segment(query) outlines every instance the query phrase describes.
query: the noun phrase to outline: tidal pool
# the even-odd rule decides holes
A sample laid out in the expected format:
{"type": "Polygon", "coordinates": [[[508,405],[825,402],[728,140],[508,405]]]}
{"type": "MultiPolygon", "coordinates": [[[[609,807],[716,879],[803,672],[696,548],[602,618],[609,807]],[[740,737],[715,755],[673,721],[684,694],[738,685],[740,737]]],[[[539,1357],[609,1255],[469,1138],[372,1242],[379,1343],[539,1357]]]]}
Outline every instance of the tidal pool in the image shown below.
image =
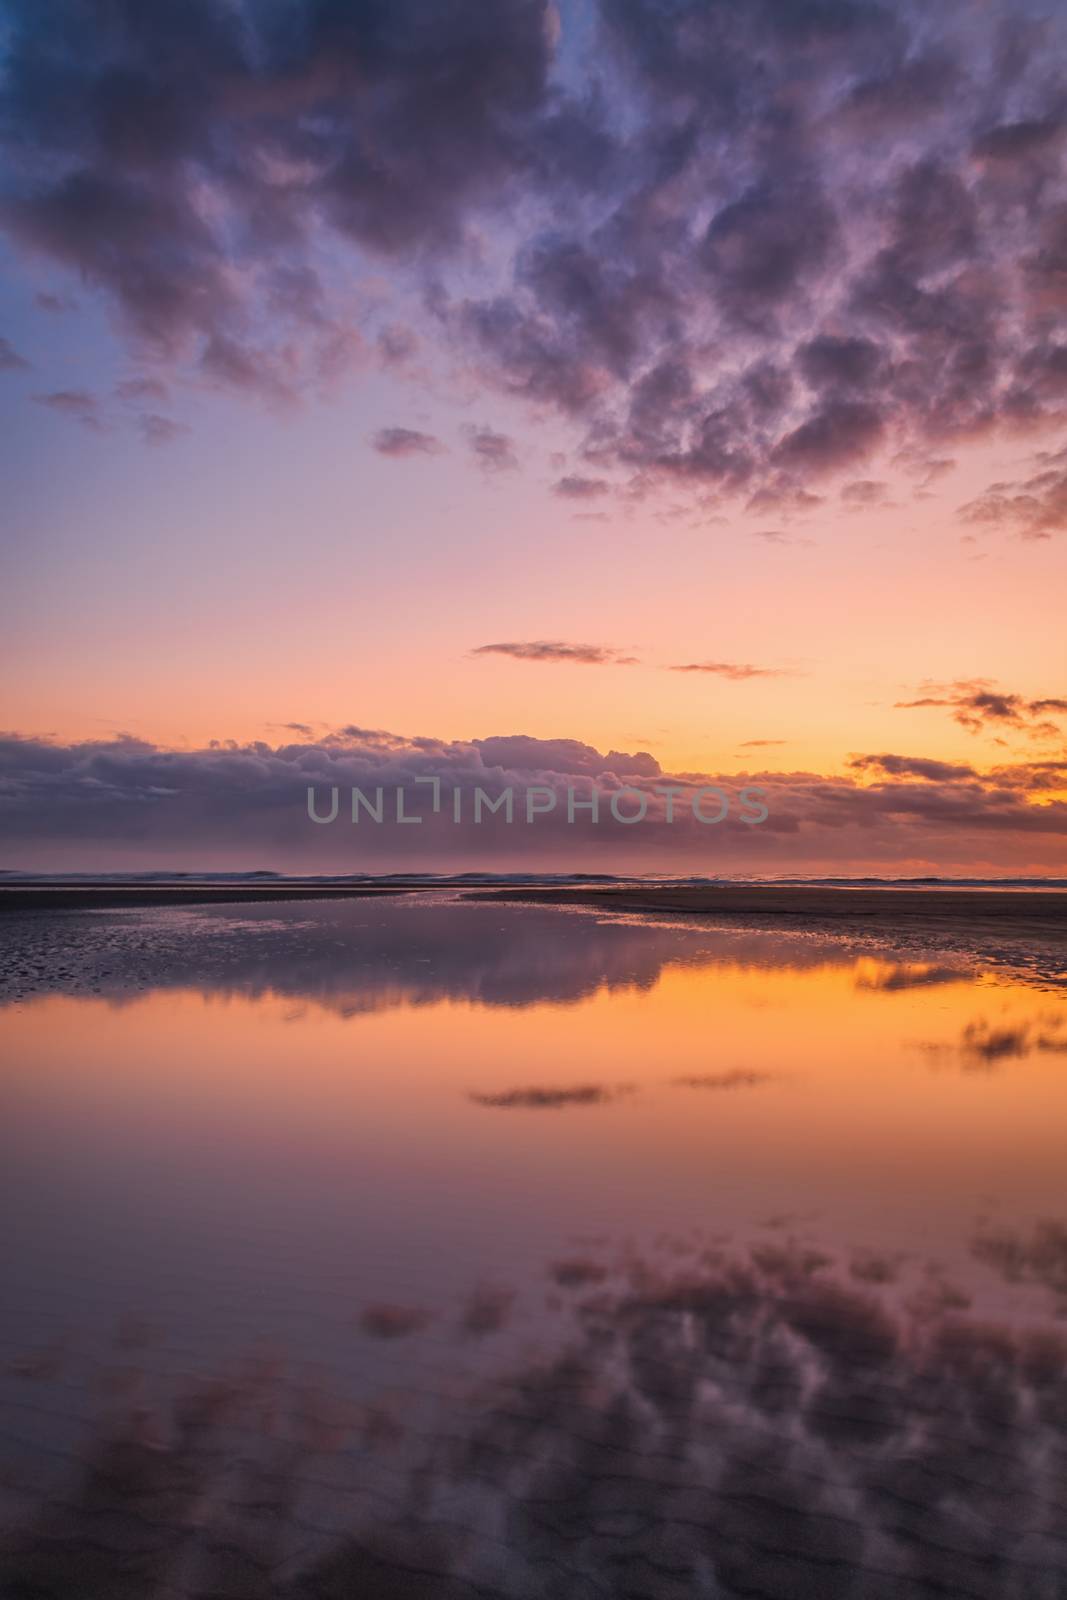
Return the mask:
{"type": "Polygon", "coordinates": [[[959,947],[639,918],[421,894],[395,900],[32,915],[8,919],[1,976],[0,1594],[13,1597],[594,1596],[969,1596],[1061,1600],[1067,1592],[1067,1007],[1044,965],[959,947]]]}

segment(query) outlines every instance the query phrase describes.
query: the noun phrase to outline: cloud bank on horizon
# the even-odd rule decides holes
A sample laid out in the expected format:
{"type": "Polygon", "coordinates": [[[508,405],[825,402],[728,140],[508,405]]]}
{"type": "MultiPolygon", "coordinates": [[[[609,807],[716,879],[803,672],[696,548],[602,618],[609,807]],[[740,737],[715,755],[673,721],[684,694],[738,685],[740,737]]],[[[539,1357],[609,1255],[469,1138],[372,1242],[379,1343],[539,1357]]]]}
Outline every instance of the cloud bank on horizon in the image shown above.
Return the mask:
{"type": "MultiPolygon", "coordinates": [[[[165,443],[176,425],[160,407],[168,384],[205,383],[281,404],[332,383],[371,355],[399,370],[423,341],[482,385],[516,396],[569,427],[583,470],[560,477],[556,492],[577,501],[666,489],[782,516],[830,492],[857,509],[885,502],[886,485],[871,469],[886,460],[921,491],[974,439],[1034,440],[1031,470],[993,481],[960,509],[966,522],[1044,539],[1067,520],[1067,458],[1057,433],[1067,420],[1067,184],[1065,180],[1067,15],[1011,0],[945,0],[937,7],[863,0],[602,0],[553,6],[542,0],[296,0],[286,5],[240,0],[4,0],[0,5],[0,227],[17,252],[66,270],[110,303],[151,387],[140,429],[148,443],[165,443]],[[383,268],[406,287],[407,323],[353,311],[352,285],[383,268]]],[[[405,460],[440,453],[437,438],[398,420],[375,435],[375,449],[405,460]]],[[[472,463],[492,473],[518,464],[508,436],[481,428],[467,438],[472,463]]],[[[79,385],[38,398],[90,429],[100,426],[96,397],[79,385]]],[[[3,381],[22,381],[32,358],[0,335],[3,381]]]]}
{"type": "Polygon", "coordinates": [[[766,770],[723,778],[697,773],[665,773],[649,752],[600,751],[577,740],[510,735],[464,741],[408,738],[352,726],[315,738],[302,729],[297,743],[216,743],[202,750],[170,751],[130,736],[67,745],[14,736],[0,737],[0,824],[8,844],[7,865],[31,869],[147,867],[159,864],[328,871],[517,869],[695,873],[889,870],[1067,871],[1066,761],[1016,761],[983,773],[973,767],[885,753],[856,756],[844,776],[766,770]],[[736,809],[719,824],[697,820],[690,803],[697,789],[718,784],[731,795],[757,786],[769,815],[758,828],[740,823],[736,809]],[[488,813],[477,827],[470,820],[470,797],[478,786],[494,801],[509,787],[520,794],[514,822],[488,813]],[[387,795],[383,821],[348,822],[350,788],[387,795]],[[648,813],[639,826],[612,822],[607,797],[622,789],[633,791],[622,808],[631,816],[643,796],[648,813]],[[585,802],[594,786],[601,792],[601,821],[595,826],[584,811],[568,822],[567,790],[585,802]],[[554,808],[526,822],[521,792],[535,787],[550,790],[554,808]],[[309,821],[306,792],[313,787],[320,816],[328,814],[332,786],[340,790],[341,814],[327,827],[309,821]],[[406,789],[406,810],[424,815],[416,827],[396,822],[392,790],[406,789]],[[416,785],[438,778],[444,803],[435,816],[428,793],[416,785]],[[451,795],[465,792],[463,824],[453,823],[451,795]]]}

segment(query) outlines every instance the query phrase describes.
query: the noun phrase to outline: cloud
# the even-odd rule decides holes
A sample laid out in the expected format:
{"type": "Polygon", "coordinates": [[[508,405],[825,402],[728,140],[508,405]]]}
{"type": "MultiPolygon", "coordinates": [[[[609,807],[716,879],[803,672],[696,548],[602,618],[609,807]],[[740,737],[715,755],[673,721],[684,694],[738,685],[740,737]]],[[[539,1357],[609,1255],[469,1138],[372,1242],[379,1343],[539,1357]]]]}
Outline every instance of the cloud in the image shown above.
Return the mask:
{"type": "Polygon", "coordinates": [[[990,1023],[987,1018],[981,1017],[966,1025],[956,1040],[948,1043],[941,1041],[922,1042],[918,1047],[934,1060],[948,1059],[957,1061],[964,1071],[983,1072],[998,1070],[1004,1062],[1027,1059],[1035,1054],[1067,1055],[1067,1033],[1063,1017],[1053,1010],[1047,1016],[1015,1022],[990,1023]]]}
{"type": "Polygon", "coordinates": [[[936,987],[971,982],[972,976],[966,969],[931,963],[921,964],[895,963],[871,973],[864,971],[856,979],[855,986],[857,990],[885,994],[908,992],[918,988],[936,987]]]}
{"type": "MultiPolygon", "coordinates": [[[[519,396],[561,419],[590,475],[560,482],[637,484],[645,494],[739,495],[749,505],[800,505],[814,483],[847,473],[872,484],[881,451],[943,462],[962,441],[1067,427],[1067,354],[1055,326],[1066,298],[1067,226],[1058,182],[1066,122],[1047,64],[1064,53],[1067,18],[1052,10],[1039,27],[1021,27],[1013,0],[944,1],[934,41],[918,8],[874,3],[596,0],[587,13],[534,0],[351,7],[300,0],[280,9],[198,0],[183,8],[41,4],[10,7],[0,112],[5,169],[0,224],[17,250],[67,271],[115,307],[136,355],[273,404],[317,391],[371,348],[405,372],[415,343],[456,355],[471,381],[519,396]],[[350,284],[387,273],[389,307],[355,309],[350,284]]],[[[966,517],[1040,538],[1064,525],[1063,465],[1048,464],[1032,479],[994,485],[967,504],[966,517]]],[[[488,468],[509,465],[507,451],[487,443],[473,453],[488,468]]]]}
{"type": "MultiPolygon", "coordinates": [[[[692,872],[742,870],[776,873],[829,869],[830,864],[937,863],[937,871],[1008,868],[1050,872],[1067,870],[1067,804],[1062,776],[1024,763],[963,779],[771,770],[743,777],[665,771],[649,752],[603,751],[577,740],[508,734],[469,741],[406,737],[354,726],[310,738],[301,731],[288,743],[218,741],[200,750],[169,750],[129,736],[70,744],[10,735],[0,738],[0,821],[11,865],[99,868],[129,863],[144,868],[170,862],[295,870],[543,870],[692,872]],[[351,786],[371,796],[381,786],[386,804],[383,823],[350,824],[347,805],[351,786]],[[692,797],[702,787],[723,789],[732,805],[720,825],[704,825],[693,815],[692,797]],[[648,807],[639,827],[616,823],[608,797],[621,788],[638,790],[648,807]],[[516,797],[514,824],[498,813],[473,823],[470,808],[475,787],[497,801],[508,787],[516,797]],[[740,821],[739,790],[758,784],[769,817],[756,827],[740,821]],[[341,806],[335,824],[316,827],[307,816],[307,792],[312,787],[322,815],[335,785],[341,806]],[[523,796],[531,787],[547,792],[550,809],[527,824],[523,796]],[[583,810],[568,820],[568,793],[585,802],[594,787],[600,792],[600,821],[583,810]],[[407,809],[424,820],[416,827],[393,822],[394,788],[405,788],[407,809]],[[441,811],[433,812],[429,787],[414,785],[419,778],[440,780],[441,811]],[[461,823],[453,822],[454,794],[461,795],[461,823]]],[[[627,795],[620,808],[631,815],[638,807],[637,796],[627,795]]]]}
{"type": "Polygon", "coordinates": [[[393,458],[404,458],[443,453],[445,447],[436,437],[417,430],[395,426],[378,430],[372,441],[374,449],[380,454],[393,458]]]}
{"type": "Polygon", "coordinates": [[[548,740],[521,735],[476,739],[473,743],[486,767],[519,774],[550,774],[595,777],[611,774],[617,778],[636,776],[650,779],[662,775],[659,763],[647,752],[630,753],[613,751],[603,754],[593,747],[572,739],[548,740]]]}
{"type": "Polygon", "coordinates": [[[939,761],[935,759],[887,754],[870,754],[851,757],[847,765],[860,772],[874,771],[893,777],[914,777],[933,782],[967,781],[978,778],[976,770],[968,764],[939,761]]]}
{"type": "Polygon", "coordinates": [[[743,749],[778,747],[785,745],[788,741],[780,739],[752,739],[754,740],[743,741],[738,748],[743,749]]]}
{"type": "Polygon", "coordinates": [[[29,362],[16,351],[7,338],[0,336],[0,372],[24,370],[29,369],[29,362]]]}
{"type": "MultiPolygon", "coordinates": [[[[476,1372],[441,1339],[427,1364],[386,1374],[361,1402],[319,1370],[259,1357],[169,1383],[147,1422],[138,1394],[87,1417],[62,1500],[33,1496],[12,1515],[0,1576],[8,1592],[105,1593],[121,1585],[137,1530],[150,1512],[169,1534],[136,1552],[141,1590],[161,1589],[175,1564],[203,1574],[203,1592],[224,1592],[234,1572],[282,1566],[259,1586],[265,1600],[291,1593],[323,1595],[535,1593],[545,1573],[565,1574],[568,1593],[618,1594],[620,1570],[669,1565],[677,1584],[654,1579],[657,1592],[988,1595],[1057,1594],[1065,1578],[1060,1479],[1067,1228],[1058,1216],[977,1234],[966,1282],[987,1291],[991,1271],[1032,1294],[1004,1293],[974,1311],[954,1279],[862,1242],[844,1258],[824,1237],[754,1244],[708,1233],[696,1209],[653,1246],[605,1237],[606,1266],[583,1254],[549,1262],[548,1282],[575,1295],[547,1318],[542,1285],[528,1273],[505,1359],[476,1372]],[[328,1537],[308,1540],[304,1505],[333,1489],[328,1537]],[[437,1407],[423,1400],[432,1370],[437,1407]]],[[[11,1374],[74,1381],[62,1342],[12,1350],[11,1374]]],[[[788,13],[809,49],[815,16],[826,29],[835,9],[790,3],[788,13]]]]}
{"type": "Polygon", "coordinates": [[[474,655],[501,655],[524,661],[555,663],[571,663],[593,665],[637,665],[637,658],[605,646],[557,641],[531,641],[492,643],[477,647],[470,653],[474,655]]]}
{"type": "Polygon", "coordinates": [[[603,1105],[617,1100],[630,1091],[628,1086],[576,1085],[572,1086],[536,1086],[489,1093],[470,1093],[469,1100],[481,1106],[502,1109],[527,1109],[540,1110],[603,1105]]]}
{"type": "Polygon", "coordinates": [[[800,290],[815,281],[832,256],[839,239],[838,219],[819,185],[803,180],[794,183],[768,182],[749,191],[717,212],[710,222],[697,253],[700,264],[711,279],[722,307],[745,321],[757,322],[782,302],[791,302],[800,290]]]}
{"type": "Polygon", "coordinates": [[[488,427],[470,427],[466,432],[468,445],[477,464],[488,473],[516,470],[519,465],[514,440],[505,434],[497,432],[488,427]]]}
{"type": "MultiPolygon", "coordinates": [[[[299,0],[284,20],[271,13],[245,14],[217,0],[197,0],[178,15],[166,9],[136,17],[123,8],[56,15],[54,6],[15,6],[5,38],[5,77],[0,122],[9,136],[10,176],[2,198],[2,223],[18,244],[69,268],[114,299],[134,336],[177,358],[206,341],[239,341],[253,357],[257,323],[272,306],[279,267],[313,282],[313,233],[320,227],[368,253],[394,257],[425,249],[448,253],[462,244],[468,214],[523,163],[544,98],[551,43],[540,4],[507,0],[485,12],[452,4],[429,13],[404,0],[381,16],[299,0]]],[[[313,341],[332,318],[323,295],[305,294],[286,311],[293,330],[313,341]]]]}
{"type": "Polygon", "coordinates": [[[760,1086],[774,1081],[774,1074],[748,1069],[733,1069],[722,1072],[681,1076],[672,1080],[677,1087],[714,1091],[726,1091],[760,1086]]]}
{"type": "Polygon", "coordinates": [[[377,1303],[366,1306],[360,1317],[359,1324],[361,1331],[375,1338],[386,1340],[401,1338],[424,1330],[433,1319],[433,1314],[427,1308],[384,1303],[377,1303]]]}
{"type": "Polygon", "coordinates": [[[989,680],[960,680],[949,685],[930,685],[931,692],[912,700],[896,702],[897,709],[944,708],[951,710],[953,720],[970,732],[975,734],[993,729],[1025,731],[1039,737],[1057,737],[1057,725],[1049,718],[1067,714],[1067,698],[1051,696],[1028,699],[1019,693],[999,691],[989,680]]]}
{"type": "Polygon", "coordinates": [[[1027,1231],[1004,1228],[983,1230],[974,1239],[972,1249],[977,1258],[993,1266],[1009,1284],[1037,1283],[1051,1290],[1056,1296],[1067,1299],[1067,1226],[1055,1219],[1043,1218],[1027,1231]]]}
{"type": "Polygon", "coordinates": [[[1056,793],[1067,789],[1067,759],[1049,759],[1032,761],[1021,761],[993,768],[988,776],[992,779],[1036,794],[1056,793]]]}
{"type": "Polygon", "coordinates": [[[881,439],[886,425],[885,413],[877,406],[866,402],[848,400],[832,400],[783,438],[776,447],[773,459],[778,464],[799,473],[806,479],[812,479],[836,472],[856,461],[867,458],[881,439]]]}
{"type": "MultiPolygon", "coordinates": [[[[1040,470],[1023,480],[994,482],[981,495],[965,504],[960,513],[965,522],[1009,530],[1028,540],[1046,539],[1067,528],[1067,450],[1039,456],[1040,470]]],[[[1064,350],[1064,386],[1067,393],[1067,346],[1064,350]]]]}
{"type": "Polygon", "coordinates": [[[745,681],[756,678],[779,677],[792,675],[784,669],[773,669],[744,664],[717,662],[697,662],[693,663],[672,665],[668,670],[680,673],[693,673],[714,675],[733,681],[745,681]]]}
{"type": "Polygon", "coordinates": [[[889,500],[889,489],[887,483],[877,480],[857,480],[843,486],[839,494],[842,503],[852,508],[866,508],[886,505],[889,500]]]}
{"type": "Polygon", "coordinates": [[[116,386],[115,393],[120,400],[133,404],[154,403],[166,403],[170,396],[169,386],[160,379],[149,377],[134,377],[120,381],[116,386]]]}
{"type": "Polygon", "coordinates": [[[64,390],[35,396],[34,399],[40,404],[79,423],[92,431],[103,432],[103,423],[100,417],[98,403],[95,397],[86,391],[78,390],[64,390]]]}
{"type": "Polygon", "coordinates": [[[586,500],[603,496],[609,492],[610,486],[606,480],[577,476],[564,476],[553,485],[553,493],[563,498],[586,500]]]}
{"type": "Polygon", "coordinates": [[[185,425],[156,413],[142,413],[137,420],[137,425],[145,442],[150,445],[164,445],[173,441],[189,431],[185,425]]]}
{"type": "Polygon", "coordinates": [[[515,1302],[517,1297],[515,1291],[485,1284],[475,1289],[466,1297],[459,1319],[460,1330],[465,1337],[478,1338],[500,1331],[511,1319],[515,1302]]]}
{"type": "Polygon", "coordinates": [[[812,390],[867,390],[876,379],[886,358],[882,345],[867,338],[854,336],[845,337],[824,333],[802,344],[796,352],[797,367],[812,390]]]}
{"type": "Polygon", "coordinates": [[[552,1262],[549,1267],[549,1277],[558,1286],[564,1288],[585,1288],[605,1282],[609,1275],[609,1271],[602,1263],[587,1257],[567,1257],[552,1262]]]}

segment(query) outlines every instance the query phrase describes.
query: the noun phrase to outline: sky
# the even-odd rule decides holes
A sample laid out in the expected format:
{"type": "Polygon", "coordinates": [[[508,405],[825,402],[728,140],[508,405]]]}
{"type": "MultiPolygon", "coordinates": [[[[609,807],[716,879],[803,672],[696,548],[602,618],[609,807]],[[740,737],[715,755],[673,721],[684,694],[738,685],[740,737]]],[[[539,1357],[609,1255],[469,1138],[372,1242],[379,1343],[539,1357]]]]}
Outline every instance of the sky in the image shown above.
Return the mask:
{"type": "Polygon", "coordinates": [[[0,867],[513,868],[665,871],[1042,873],[1067,870],[1067,678],[1062,624],[1067,508],[1067,15],[1036,0],[946,0],[936,8],[863,0],[497,0],[105,0],[0,0],[0,534],[3,540],[0,867]],[[636,784],[651,806],[642,827],[567,825],[557,814],[525,828],[316,828],[306,817],[307,785],[403,784],[420,775],[488,789],[636,784]],[[762,787],[766,825],[669,826],[660,786],[762,787]]]}

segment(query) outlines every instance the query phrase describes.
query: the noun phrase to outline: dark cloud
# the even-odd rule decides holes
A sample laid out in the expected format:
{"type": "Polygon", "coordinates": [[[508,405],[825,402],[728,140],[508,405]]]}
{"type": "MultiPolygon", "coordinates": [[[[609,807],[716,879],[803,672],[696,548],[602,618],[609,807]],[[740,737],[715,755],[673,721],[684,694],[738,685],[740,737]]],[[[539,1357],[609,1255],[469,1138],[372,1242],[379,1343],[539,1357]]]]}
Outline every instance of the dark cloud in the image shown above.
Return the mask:
{"type": "MultiPolygon", "coordinates": [[[[544,110],[551,39],[540,0],[507,0],[488,11],[458,4],[428,11],[409,0],[393,8],[307,3],[252,14],[214,0],[154,7],[151,12],[49,0],[10,8],[4,97],[0,112],[12,166],[2,218],[17,241],[67,265],[114,297],[134,331],[169,351],[201,338],[244,340],[250,316],[264,303],[279,264],[305,271],[316,217],[369,252],[387,255],[456,248],[463,239],[466,211],[522,168],[531,144],[530,126],[544,110]],[[200,202],[206,186],[215,198],[210,208],[200,202]]],[[[293,318],[307,330],[312,320],[306,302],[293,318]]]]}
{"type": "MultiPolygon", "coordinates": [[[[628,475],[647,494],[662,486],[744,497],[752,506],[798,506],[811,481],[866,467],[884,449],[943,461],[945,444],[1067,424],[1067,368],[1055,321],[1067,300],[1067,216],[1057,178],[1066,118],[1047,66],[1064,51],[1063,17],[1024,27],[1009,0],[976,12],[965,0],[945,0],[934,39],[919,8],[853,0],[755,0],[751,7],[693,0],[599,0],[590,13],[537,0],[342,5],[326,0],[250,8],[209,0],[139,9],[77,0],[11,0],[0,121],[7,175],[0,192],[0,223],[18,247],[68,269],[115,306],[140,350],[246,395],[277,401],[317,390],[353,365],[364,342],[400,372],[429,330],[453,346],[473,376],[567,417],[593,484],[628,475]],[[349,284],[386,264],[394,296],[388,311],[353,312],[349,284]]],[[[997,484],[967,507],[969,518],[1039,536],[1064,524],[1063,466],[1052,460],[1032,480],[997,484]]],[[[470,444],[481,466],[510,466],[508,451],[485,429],[470,444]]]]}
{"type": "Polygon", "coordinates": [[[712,281],[719,303],[731,314],[756,324],[813,282],[829,261],[839,237],[836,214],[820,190],[812,184],[756,188],[720,210],[710,222],[697,257],[712,281]]]}
{"type": "Polygon", "coordinates": [[[472,1102],[480,1106],[504,1109],[559,1109],[569,1107],[584,1107],[608,1104],[630,1092],[628,1086],[578,1085],[574,1086],[532,1086],[496,1092],[472,1092],[469,1097],[472,1102]]]}
{"type": "Polygon", "coordinates": [[[585,500],[602,496],[609,492],[610,486],[606,480],[577,476],[564,476],[553,485],[553,493],[565,498],[585,500]]]}
{"type": "Polygon", "coordinates": [[[0,372],[23,370],[28,370],[29,362],[19,354],[5,337],[0,336],[0,372]]]}
{"type": "Polygon", "coordinates": [[[367,1305],[360,1317],[359,1324],[361,1331],[375,1338],[393,1340],[424,1330],[433,1319],[432,1313],[425,1308],[384,1303],[367,1305]]]}
{"type": "Polygon", "coordinates": [[[563,1288],[585,1288],[605,1282],[609,1275],[608,1269],[600,1262],[587,1257],[568,1257],[552,1262],[549,1269],[549,1276],[556,1285],[563,1288]]]}
{"type": "Polygon", "coordinates": [[[476,463],[486,471],[493,473],[518,469],[519,462],[513,439],[488,427],[473,427],[467,430],[467,441],[476,463]]]}
{"type": "Polygon", "coordinates": [[[373,437],[373,446],[378,453],[393,458],[402,458],[441,454],[445,448],[439,440],[433,436],[420,431],[404,427],[395,426],[379,430],[373,437]]]}
{"type": "Polygon", "coordinates": [[[1015,163],[1062,141],[1067,125],[1063,118],[1049,117],[1003,123],[990,129],[975,140],[972,150],[976,158],[1001,162],[1015,163]]]}
{"type": "Polygon", "coordinates": [[[476,648],[470,653],[474,655],[501,655],[524,661],[555,663],[572,663],[592,665],[636,665],[636,659],[611,647],[561,641],[531,641],[490,643],[476,648]]]}
{"type": "MultiPolygon", "coordinates": [[[[470,741],[408,738],[352,727],[282,745],[220,741],[202,750],[169,750],[129,737],[67,745],[13,736],[0,737],[0,820],[11,864],[38,867],[61,859],[92,867],[122,861],[156,865],[161,854],[196,865],[262,866],[417,870],[497,867],[598,870],[674,870],[699,858],[713,871],[746,863],[749,870],[784,872],[835,861],[939,860],[946,871],[958,863],[1043,857],[1046,871],[1062,870],[1067,829],[1067,806],[1056,789],[1057,775],[1022,765],[965,781],[854,773],[844,776],[771,770],[739,777],[692,773],[669,774],[647,752],[602,752],[577,740],[508,735],[470,741]],[[371,794],[380,785],[389,803],[383,824],[348,821],[348,788],[371,794]],[[724,790],[732,804],[720,826],[703,825],[693,813],[691,798],[703,786],[724,790]],[[641,826],[616,824],[607,797],[619,788],[638,789],[648,806],[641,826]],[[471,795],[477,786],[495,800],[511,787],[517,820],[510,827],[501,815],[471,821],[471,795]],[[758,827],[740,821],[740,788],[758,786],[769,815],[758,827]],[[341,804],[336,824],[315,827],[306,814],[310,787],[323,814],[335,785],[341,804]],[[584,801],[594,786],[602,793],[599,825],[583,813],[568,821],[568,790],[584,801]],[[421,826],[397,826],[391,819],[394,787],[408,792],[408,809],[424,816],[421,826]],[[527,824],[523,796],[532,787],[548,791],[549,811],[527,824]],[[429,791],[412,788],[417,778],[439,778],[443,805],[434,814],[429,791]],[[454,792],[465,796],[460,825],[452,817],[454,792]]],[[[632,815],[638,800],[629,795],[621,808],[632,815]]]]}
{"type": "MultiPolygon", "coordinates": [[[[1025,479],[994,482],[978,497],[966,503],[961,509],[961,516],[969,523],[1003,528],[1029,540],[1045,539],[1067,528],[1067,450],[1038,457],[1039,470],[1025,479]]],[[[1063,353],[1064,382],[1067,386],[1067,348],[1063,353]]]]}
{"type": "Polygon", "coordinates": [[[1067,699],[1049,696],[1029,699],[1019,693],[999,691],[987,680],[965,680],[946,685],[932,685],[931,692],[910,700],[896,703],[898,709],[941,708],[950,710],[954,721],[971,733],[993,730],[1026,732],[1039,737],[1056,737],[1058,732],[1054,718],[1067,713],[1067,699]]]}
{"type": "Polygon", "coordinates": [[[875,405],[853,400],[835,400],[828,403],[780,441],[773,454],[776,463],[809,479],[837,472],[854,462],[868,457],[883,435],[886,421],[883,411],[875,405]]]}
{"type": "Polygon", "coordinates": [[[209,337],[201,353],[199,364],[201,372],[214,382],[264,398],[276,404],[288,404],[293,397],[286,365],[271,353],[241,342],[222,332],[216,332],[209,337]]]}
{"type": "Polygon", "coordinates": [[[914,777],[930,781],[943,783],[976,779],[978,775],[975,769],[968,764],[944,762],[935,759],[887,754],[870,754],[851,757],[848,766],[859,771],[875,771],[891,777],[914,777]]]}
{"type": "Polygon", "coordinates": [[[866,338],[822,334],[799,347],[796,357],[799,370],[809,385],[816,389],[867,389],[876,378],[884,360],[884,352],[878,344],[866,338]]]}
{"type": "Polygon", "coordinates": [[[1067,1055],[1067,1034],[1064,1017],[1054,1011],[1044,1018],[992,1023],[987,1018],[979,1018],[964,1027],[958,1039],[952,1043],[930,1042],[920,1047],[935,1060],[946,1058],[957,1062],[966,1071],[991,1071],[1010,1061],[1025,1059],[1034,1054],[1067,1055]]]}
{"type": "Polygon", "coordinates": [[[1048,759],[1050,760],[1021,761],[993,768],[989,775],[991,780],[1010,785],[1023,790],[1038,793],[1057,792],[1067,787],[1067,760],[1048,759]]]}
{"type": "Polygon", "coordinates": [[[460,1331],[468,1338],[481,1338],[500,1331],[511,1319],[516,1298],[515,1291],[490,1285],[485,1285],[475,1289],[466,1299],[459,1318],[460,1331]]]}

